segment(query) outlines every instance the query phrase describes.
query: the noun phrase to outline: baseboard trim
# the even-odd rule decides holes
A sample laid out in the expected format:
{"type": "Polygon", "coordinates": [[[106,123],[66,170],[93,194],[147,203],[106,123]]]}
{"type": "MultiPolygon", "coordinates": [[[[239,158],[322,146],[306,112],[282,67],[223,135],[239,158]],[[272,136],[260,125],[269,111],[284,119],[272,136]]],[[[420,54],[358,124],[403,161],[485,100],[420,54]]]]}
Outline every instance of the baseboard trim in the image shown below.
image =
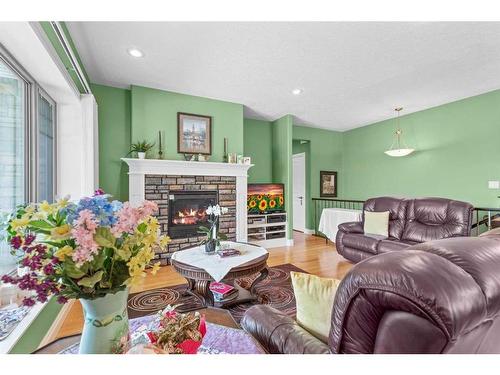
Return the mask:
{"type": "Polygon", "coordinates": [[[304,231],[305,234],[309,234],[310,235],[315,234],[315,230],[311,229],[307,229],[307,227],[304,231]]]}

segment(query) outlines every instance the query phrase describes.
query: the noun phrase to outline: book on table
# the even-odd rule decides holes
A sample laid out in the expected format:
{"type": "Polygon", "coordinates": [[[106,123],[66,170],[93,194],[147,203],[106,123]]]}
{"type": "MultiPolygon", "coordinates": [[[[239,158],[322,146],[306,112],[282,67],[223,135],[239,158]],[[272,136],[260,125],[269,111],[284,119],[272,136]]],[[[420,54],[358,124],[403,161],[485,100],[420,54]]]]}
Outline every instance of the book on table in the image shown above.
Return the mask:
{"type": "Polygon", "coordinates": [[[227,257],[241,255],[241,252],[237,249],[231,248],[227,248],[229,249],[222,249],[218,251],[218,255],[221,257],[227,257]]]}
{"type": "Polygon", "coordinates": [[[220,282],[214,282],[212,283],[211,283],[209,288],[212,293],[213,293],[214,299],[215,301],[219,302],[221,301],[230,299],[238,294],[238,290],[234,287],[230,285],[220,282]]]}

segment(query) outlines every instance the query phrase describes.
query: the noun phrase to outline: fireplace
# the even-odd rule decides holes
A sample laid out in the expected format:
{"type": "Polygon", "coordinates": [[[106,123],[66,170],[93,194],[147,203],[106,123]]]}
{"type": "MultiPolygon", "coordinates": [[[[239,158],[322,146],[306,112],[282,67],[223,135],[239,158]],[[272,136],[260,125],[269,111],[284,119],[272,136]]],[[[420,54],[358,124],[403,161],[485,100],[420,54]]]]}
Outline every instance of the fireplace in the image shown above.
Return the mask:
{"type": "Polygon", "coordinates": [[[205,212],[208,206],[217,204],[218,200],[218,191],[200,191],[182,190],[180,191],[172,191],[169,196],[168,225],[168,234],[171,239],[195,237],[199,237],[198,229],[200,225],[207,226],[208,217],[205,212]]]}

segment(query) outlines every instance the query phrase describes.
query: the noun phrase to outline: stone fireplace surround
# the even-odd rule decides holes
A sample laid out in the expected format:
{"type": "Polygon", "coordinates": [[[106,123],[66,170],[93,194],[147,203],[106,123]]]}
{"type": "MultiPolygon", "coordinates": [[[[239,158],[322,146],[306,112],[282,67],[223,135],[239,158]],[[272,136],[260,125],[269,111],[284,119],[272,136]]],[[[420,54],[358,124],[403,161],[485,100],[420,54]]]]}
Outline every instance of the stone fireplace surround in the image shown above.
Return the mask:
{"type": "MultiPolygon", "coordinates": [[[[217,191],[219,204],[229,209],[228,213],[221,217],[220,231],[225,233],[231,240],[247,242],[247,210],[246,206],[247,188],[247,171],[252,165],[206,162],[199,162],[147,159],[143,160],[124,158],[122,160],[129,165],[129,200],[132,205],[139,204],[146,199],[154,201],[159,205],[159,211],[158,218],[162,232],[168,235],[168,211],[169,195],[181,190],[204,190],[217,191]]],[[[166,249],[161,249],[157,254],[157,258],[161,260],[162,264],[169,264],[171,253],[195,245],[201,238],[195,237],[172,240],[166,249]]]]}

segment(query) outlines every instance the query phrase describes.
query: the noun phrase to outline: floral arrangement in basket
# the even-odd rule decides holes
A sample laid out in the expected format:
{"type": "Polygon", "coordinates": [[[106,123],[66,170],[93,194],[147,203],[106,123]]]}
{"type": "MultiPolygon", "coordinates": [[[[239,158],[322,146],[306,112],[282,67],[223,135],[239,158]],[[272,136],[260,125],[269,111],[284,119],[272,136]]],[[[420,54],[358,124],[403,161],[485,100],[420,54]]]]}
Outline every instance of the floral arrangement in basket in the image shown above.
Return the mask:
{"type": "MultiPolygon", "coordinates": [[[[30,271],[19,277],[2,276],[4,282],[16,284],[23,290],[33,290],[36,296],[24,298],[24,305],[33,305],[36,301],[45,302],[50,295],[56,295],[58,303],[64,303],[71,298],[79,298],[91,300],[124,290],[130,285],[139,282],[146,273],[146,268],[154,258],[154,249],[158,246],[166,246],[170,239],[159,235],[159,224],[153,214],[158,208],[154,202],[145,201],[142,205],[134,207],[127,202],[112,201],[102,190],[97,190],[94,196],[84,198],[77,202],[70,202],[68,198],[62,199],[53,204],[45,202],[19,207],[9,220],[7,228],[8,236],[14,254],[18,256],[20,265],[30,271]]],[[[155,263],[152,269],[153,274],[159,269],[159,263],[155,263]]]]}
{"type": "Polygon", "coordinates": [[[157,318],[154,323],[154,327],[146,333],[149,343],[145,345],[141,344],[131,349],[128,353],[145,353],[168,354],[196,354],[206,333],[206,325],[205,318],[197,312],[192,312],[183,314],[175,311],[175,306],[168,306],[157,314],[157,318]]]}

